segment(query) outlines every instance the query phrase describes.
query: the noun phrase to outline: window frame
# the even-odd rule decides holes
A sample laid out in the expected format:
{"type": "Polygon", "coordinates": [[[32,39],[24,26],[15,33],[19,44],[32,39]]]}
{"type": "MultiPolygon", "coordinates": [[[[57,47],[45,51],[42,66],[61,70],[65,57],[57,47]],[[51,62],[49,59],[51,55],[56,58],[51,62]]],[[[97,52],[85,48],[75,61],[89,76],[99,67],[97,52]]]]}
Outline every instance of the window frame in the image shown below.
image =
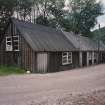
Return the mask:
{"type": "Polygon", "coordinates": [[[72,64],[72,52],[63,52],[62,55],[62,65],[65,65],[72,64]],[[65,54],[64,55],[64,53],[65,53],[65,54]],[[69,59],[69,57],[70,57],[70,58],[69,59]]]}
{"type": "Polygon", "coordinates": [[[20,42],[19,35],[15,35],[15,36],[6,36],[6,51],[20,51],[20,45],[19,42],[20,42]],[[11,46],[11,50],[7,50],[8,48],[7,48],[8,47],[8,44],[7,44],[9,42],[12,44],[10,45],[11,46]],[[11,40],[8,41],[8,38],[10,38],[11,40]],[[17,47],[17,49],[14,49],[14,47],[17,47]],[[17,38],[17,39],[14,39],[14,38],[17,38]],[[15,43],[15,42],[17,42],[15,43]],[[17,44],[16,43],[17,43],[17,44]],[[16,44],[16,45],[15,45],[16,44]]]}
{"type": "Polygon", "coordinates": [[[15,51],[21,51],[19,49],[20,45],[19,45],[19,35],[15,35],[17,36],[12,36],[14,37],[12,38],[17,37],[18,39],[16,40],[13,39],[13,47],[14,52],[15,51]],[[16,45],[14,45],[14,43],[17,42],[18,42],[18,46],[17,44],[18,49],[17,49],[14,50],[14,46],[16,47],[16,45]]]}
{"type": "Polygon", "coordinates": [[[6,47],[6,51],[12,51],[13,50],[12,41],[12,37],[11,36],[7,36],[6,39],[6,47]],[[11,50],[8,50],[9,45],[11,48],[11,50]],[[7,44],[8,42],[12,44],[10,45],[7,44]],[[8,39],[8,38],[10,38],[9,42],[8,39]]]}

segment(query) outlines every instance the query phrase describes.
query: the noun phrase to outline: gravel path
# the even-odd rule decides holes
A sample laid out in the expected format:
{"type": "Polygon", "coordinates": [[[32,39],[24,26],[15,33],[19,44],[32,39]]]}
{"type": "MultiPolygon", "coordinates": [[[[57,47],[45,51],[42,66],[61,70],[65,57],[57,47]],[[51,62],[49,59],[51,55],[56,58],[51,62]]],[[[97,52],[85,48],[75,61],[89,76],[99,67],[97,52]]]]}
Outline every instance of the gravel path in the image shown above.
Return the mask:
{"type": "Polygon", "coordinates": [[[98,65],[100,66],[96,66],[87,68],[79,69],[68,71],[61,72],[57,73],[47,74],[41,74],[23,75],[18,76],[12,75],[13,76],[0,77],[0,105],[105,105],[105,65],[98,65]]]}

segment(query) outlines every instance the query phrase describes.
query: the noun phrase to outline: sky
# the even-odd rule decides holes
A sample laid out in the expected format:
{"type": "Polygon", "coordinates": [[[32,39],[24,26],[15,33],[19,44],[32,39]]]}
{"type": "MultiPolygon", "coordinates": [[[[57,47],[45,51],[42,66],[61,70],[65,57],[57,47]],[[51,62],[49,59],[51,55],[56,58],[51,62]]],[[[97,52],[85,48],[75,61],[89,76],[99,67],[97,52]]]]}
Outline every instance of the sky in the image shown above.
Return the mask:
{"type": "MultiPolygon", "coordinates": [[[[100,16],[97,18],[98,22],[98,24],[100,24],[101,27],[105,27],[105,15],[101,15],[103,16],[100,16]]],[[[99,0],[102,2],[104,10],[104,14],[105,12],[105,0],[99,0]]],[[[98,29],[98,27],[99,25],[95,25],[97,26],[93,29],[98,29]]]]}

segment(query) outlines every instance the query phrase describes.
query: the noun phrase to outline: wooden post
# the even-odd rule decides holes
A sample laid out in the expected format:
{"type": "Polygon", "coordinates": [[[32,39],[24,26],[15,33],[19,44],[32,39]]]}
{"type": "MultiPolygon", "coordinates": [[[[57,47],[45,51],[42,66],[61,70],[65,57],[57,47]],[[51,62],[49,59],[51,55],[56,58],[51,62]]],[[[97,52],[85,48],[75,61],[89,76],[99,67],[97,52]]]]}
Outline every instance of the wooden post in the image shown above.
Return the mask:
{"type": "Polygon", "coordinates": [[[82,52],[79,52],[79,64],[81,68],[83,66],[82,61],[82,52]]]}
{"type": "Polygon", "coordinates": [[[100,62],[100,23],[99,25],[99,29],[98,42],[98,65],[100,62]]]}
{"type": "Polygon", "coordinates": [[[94,52],[92,52],[92,65],[94,65],[94,52]]]}
{"type": "Polygon", "coordinates": [[[87,52],[87,66],[89,66],[89,52],[87,52]]]}

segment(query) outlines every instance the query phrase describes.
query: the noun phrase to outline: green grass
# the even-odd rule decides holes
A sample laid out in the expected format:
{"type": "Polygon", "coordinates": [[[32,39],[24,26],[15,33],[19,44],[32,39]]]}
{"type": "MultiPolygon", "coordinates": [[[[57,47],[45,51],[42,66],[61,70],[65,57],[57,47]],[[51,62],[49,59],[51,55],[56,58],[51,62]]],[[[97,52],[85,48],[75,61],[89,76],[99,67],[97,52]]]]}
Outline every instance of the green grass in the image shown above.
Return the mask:
{"type": "Polygon", "coordinates": [[[12,66],[0,66],[0,76],[10,75],[15,74],[16,75],[21,74],[25,74],[25,70],[12,66]]]}

